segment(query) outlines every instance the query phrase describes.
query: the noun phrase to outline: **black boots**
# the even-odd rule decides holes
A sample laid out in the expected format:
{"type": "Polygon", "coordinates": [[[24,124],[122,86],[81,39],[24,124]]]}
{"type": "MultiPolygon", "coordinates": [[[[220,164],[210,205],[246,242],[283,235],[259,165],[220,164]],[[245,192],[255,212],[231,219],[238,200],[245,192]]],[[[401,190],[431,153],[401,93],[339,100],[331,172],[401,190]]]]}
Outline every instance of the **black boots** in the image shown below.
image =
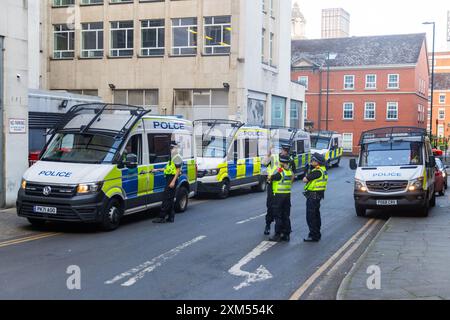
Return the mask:
{"type": "Polygon", "coordinates": [[[276,234],[268,239],[270,240],[268,241],[275,242],[281,242],[282,240],[282,238],[280,234],[276,234]]]}
{"type": "Polygon", "coordinates": [[[265,230],[264,231],[264,235],[269,235],[270,233],[270,224],[266,224],[265,230]]]}

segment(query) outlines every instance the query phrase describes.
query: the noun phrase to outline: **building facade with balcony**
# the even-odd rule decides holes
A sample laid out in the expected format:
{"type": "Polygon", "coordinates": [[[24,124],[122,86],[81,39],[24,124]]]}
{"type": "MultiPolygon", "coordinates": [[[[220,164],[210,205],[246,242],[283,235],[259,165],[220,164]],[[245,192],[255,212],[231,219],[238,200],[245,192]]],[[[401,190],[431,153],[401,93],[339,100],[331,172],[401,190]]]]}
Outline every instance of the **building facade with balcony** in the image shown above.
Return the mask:
{"type": "Polygon", "coordinates": [[[154,114],[179,115],[192,120],[203,118],[224,118],[241,120],[250,124],[269,124],[301,126],[304,121],[301,117],[304,98],[304,88],[290,80],[291,26],[291,6],[282,5],[283,0],[262,0],[258,1],[230,0],[47,0],[43,13],[45,17],[47,64],[46,82],[49,90],[66,90],[73,93],[98,95],[106,102],[133,104],[150,108],[154,114]]]}
{"type": "Polygon", "coordinates": [[[305,118],[314,122],[314,130],[335,130],[343,135],[344,151],[351,153],[357,153],[359,137],[363,131],[386,126],[416,126],[426,128],[427,116],[426,112],[429,83],[427,52],[425,34],[411,34],[409,35],[399,35],[343,38],[337,39],[301,40],[292,42],[292,80],[303,84],[306,88],[305,118]],[[327,91],[328,93],[328,109],[327,106],[327,91]]]}

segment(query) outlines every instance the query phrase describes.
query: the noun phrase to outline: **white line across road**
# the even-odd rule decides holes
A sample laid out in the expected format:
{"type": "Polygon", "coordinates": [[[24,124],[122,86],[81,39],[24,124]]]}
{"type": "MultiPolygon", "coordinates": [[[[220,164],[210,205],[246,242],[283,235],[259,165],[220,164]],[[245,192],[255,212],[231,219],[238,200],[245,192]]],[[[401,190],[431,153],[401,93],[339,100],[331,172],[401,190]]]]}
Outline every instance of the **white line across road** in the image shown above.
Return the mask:
{"type": "Polygon", "coordinates": [[[301,297],[309,288],[330,266],[350,247],[348,255],[344,253],[343,257],[335,264],[341,264],[359,247],[362,242],[375,228],[379,221],[380,220],[371,219],[355,234],[331,257],[312,275],[304,282],[300,288],[295,291],[289,299],[290,300],[299,300],[301,297]],[[361,235],[361,239],[357,240],[361,235]]]}
{"type": "Polygon", "coordinates": [[[244,224],[244,223],[252,221],[260,218],[266,215],[266,213],[262,213],[264,214],[261,214],[257,216],[252,217],[244,220],[239,221],[235,224],[244,224]]]}
{"type": "Polygon", "coordinates": [[[120,274],[116,276],[112,279],[105,282],[105,284],[113,284],[117,282],[129,277],[129,279],[121,284],[121,285],[126,287],[134,285],[137,281],[141,279],[148,273],[153,271],[167,261],[173,258],[177,255],[184,249],[206,238],[206,236],[199,236],[189,241],[184,243],[169,251],[156,257],[151,260],[120,274]]]}
{"type": "Polygon", "coordinates": [[[241,270],[242,267],[247,264],[260,255],[272,247],[277,243],[275,242],[263,241],[235,265],[227,271],[232,275],[240,277],[245,277],[247,279],[237,286],[233,286],[235,290],[239,290],[243,288],[251,285],[252,283],[267,280],[273,277],[271,273],[262,265],[257,268],[256,272],[253,273],[246,271],[241,270]]]}

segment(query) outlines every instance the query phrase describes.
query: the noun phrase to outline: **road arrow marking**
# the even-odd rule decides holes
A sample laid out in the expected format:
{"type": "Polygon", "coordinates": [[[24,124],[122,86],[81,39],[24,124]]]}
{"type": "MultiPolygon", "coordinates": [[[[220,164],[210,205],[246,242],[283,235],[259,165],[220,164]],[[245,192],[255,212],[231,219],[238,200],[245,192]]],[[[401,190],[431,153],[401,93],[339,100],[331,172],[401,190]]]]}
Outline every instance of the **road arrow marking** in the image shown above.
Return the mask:
{"type": "Polygon", "coordinates": [[[276,244],[276,242],[263,241],[255,248],[235,265],[227,271],[232,275],[242,277],[246,277],[246,280],[239,285],[234,287],[235,290],[239,290],[243,288],[251,285],[252,283],[264,281],[274,277],[263,265],[258,267],[255,273],[253,273],[241,270],[241,268],[266,251],[276,244]]]}
{"type": "Polygon", "coordinates": [[[173,258],[177,255],[184,249],[196,243],[197,242],[206,238],[206,236],[200,236],[195,238],[190,241],[186,242],[179,246],[146,262],[123,273],[114,277],[114,278],[105,282],[105,284],[113,284],[126,278],[130,277],[128,280],[121,284],[123,286],[129,286],[134,285],[137,281],[141,279],[148,273],[153,271],[167,261],[173,258]]]}

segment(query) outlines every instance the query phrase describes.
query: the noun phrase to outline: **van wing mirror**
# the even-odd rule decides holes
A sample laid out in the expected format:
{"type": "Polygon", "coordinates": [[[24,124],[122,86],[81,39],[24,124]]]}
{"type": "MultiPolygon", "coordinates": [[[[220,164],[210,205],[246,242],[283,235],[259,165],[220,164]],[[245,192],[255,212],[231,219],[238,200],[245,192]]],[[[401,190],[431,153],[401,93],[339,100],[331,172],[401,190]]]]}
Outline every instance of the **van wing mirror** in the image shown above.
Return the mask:
{"type": "Polygon", "coordinates": [[[132,154],[127,154],[126,159],[124,162],[124,165],[128,168],[133,169],[137,167],[138,165],[138,161],[137,156],[138,155],[130,153],[132,154]]]}
{"type": "Polygon", "coordinates": [[[350,159],[350,161],[349,165],[351,170],[356,170],[358,167],[356,160],[357,159],[350,159]]]}

